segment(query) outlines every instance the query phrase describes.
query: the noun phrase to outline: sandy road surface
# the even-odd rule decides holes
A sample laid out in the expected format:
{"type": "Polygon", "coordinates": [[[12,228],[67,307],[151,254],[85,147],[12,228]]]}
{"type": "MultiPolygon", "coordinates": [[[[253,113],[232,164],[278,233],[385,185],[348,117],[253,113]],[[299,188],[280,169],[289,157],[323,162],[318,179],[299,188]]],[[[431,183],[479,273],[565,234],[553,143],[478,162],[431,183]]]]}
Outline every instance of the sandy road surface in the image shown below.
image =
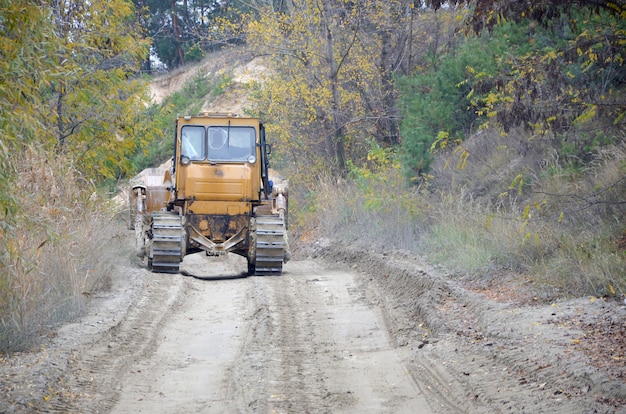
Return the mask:
{"type": "MultiPolygon", "coordinates": [[[[244,413],[249,412],[270,413],[431,413],[433,402],[410,374],[404,363],[409,356],[407,348],[398,348],[390,337],[381,310],[367,302],[352,273],[324,268],[314,261],[294,261],[289,263],[281,277],[240,277],[247,264],[235,255],[217,259],[194,255],[186,257],[182,269],[204,279],[178,275],[151,274],[141,268],[136,270],[143,292],[136,297],[127,312],[113,317],[113,310],[100,310],[96,323],[107,324],[107,318],[112,317],[112,325],[73,351],[58,383],[53,405],[46,405],[50,411],[135,413],[244,413]]],[[[78,326],[74,325],[65,329],[75,332],[78,326]]]]}
{"type": "Polygon", "coordinates": [[[626,396],[623,329],[626,319],[626,307],[610,302],[585,298],[547,305],[533,306],[493,300],[433,271],[418,259],[409,255],[355,251],[330,246],[288,263],[281,277],[241,277],[247,265],[237,255],[214,259],[195,254],[184,259],[183,270],[203,278],[152,273],[120,259],[110,290],[93,296],[93,307],[83,319],[60,329],[39,351],[0,359],[0,412],[147,413],[626,413],[626,396]],[[597,341],[598,326],[611,327],[602,332],[615,337],[602,349],[597,341]],[[590,354],[587,344],[596,346],[590,354]],[[320,254],[326,260],[312,259],[320,254]]]}
{"type": "MultiPolygon", "coordinates": [[[[307,412],[399,413],[432,412],[427,401],[403,363],[406,355],[393,347],[381,313],[365,305],[351,273],[323,269],[312,261],[290,262],[282,277],[260,277],[207,280],[167,275],[154,275],[155,279],[167,279],[184,301],[172,311],[166,323],[148,338],[154,339],[154,351],[126,365],[111,406],[114,413],[145,412],[195,413],[254,412],[298,413],[307,412]]],[[[238,276],[245,265],[235,256],[209,259],[197,254],[185,259],[184,271],[210,278],[238,276]]]]}

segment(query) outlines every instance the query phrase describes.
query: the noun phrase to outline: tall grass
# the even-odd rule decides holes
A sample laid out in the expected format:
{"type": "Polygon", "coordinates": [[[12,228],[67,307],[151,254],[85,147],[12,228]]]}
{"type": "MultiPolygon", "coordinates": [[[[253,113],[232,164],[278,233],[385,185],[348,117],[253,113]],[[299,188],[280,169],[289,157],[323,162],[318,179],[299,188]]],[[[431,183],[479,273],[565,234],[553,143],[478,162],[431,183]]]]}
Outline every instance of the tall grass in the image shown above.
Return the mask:
{"type": "Polygon", "coordinates": [[[626,143],[622,142],[598,151],[585,170],[570,171],[561,164],[547,144],[542,152],[514,136],[504,137],[495,134],[464,143],[470,156],[464,170],[452,168],[459,153],[439,154],[430,181],[421,188],[408,187],[393,167],[370,174],[362,174],[347,181],[338,183],[329,179],[321,179],[315,191],[315,208],[309,212],[316,219],[322,236],[371,249],[403,249],[426,257],[432,262],[441,264],[454,273],[479,279],[504,272],[526,276],[538,282],[534,287],[549,293],[539,296],[551,300],[554,296],[613,295],[626,294],[626,143]]]}
{"type": "MultiPolygon", "coordinates": [[[[353,181],[338,181],[328,178],[319,180],[315,191],[316,197],[314,201],[315,209],[309,213],[318,223],[321,234],[338,237],[347,242],[360,244],[375,249],[393,248],[398,249],[411,249],[419,235],[420,221],[425,214],[422,208],[427,208],[421,200],[415,198],[410,191],[404,192],[387,186],[395,180],[400,180],[398,171],[390,171],[395,177],[386,183],[378,177],[362,181],[360,185],[353,181]]],[[[400,181],[394,182],[400,185],[400,181]]]]}
{"type": "Polygon", "coordinates": [[[83,180],[75,168],[60,157],[55,160],[49,159],[46,153],[32,146],[16,156],[15,198],[21,208],[11,227],[0,236],[0,352],[8,352],[26,350],[37,344],[39,339],[52,332],[59,323],[70,320],[80,314],[87,304],[87,297],[107,285],[112,264],[111,255],[119,254],[125,244],[119,242],[111,243],[111,239],[117,237],[123,226],[112,219],[111,208],[105,198],[98,196],[91,184],[83,180]]]}

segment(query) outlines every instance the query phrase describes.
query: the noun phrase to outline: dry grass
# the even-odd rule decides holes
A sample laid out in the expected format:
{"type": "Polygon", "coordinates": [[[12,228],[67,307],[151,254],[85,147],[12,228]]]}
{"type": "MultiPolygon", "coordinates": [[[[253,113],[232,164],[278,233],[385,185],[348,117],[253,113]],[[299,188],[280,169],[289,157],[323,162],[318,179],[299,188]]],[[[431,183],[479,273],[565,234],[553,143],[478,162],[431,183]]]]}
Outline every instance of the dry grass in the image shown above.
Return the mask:
{"type": "Polygon", "coordinates": [[[21,208],[12,228],[0,237],[0,351],[5,352],[24,350],[36,345],[40,338],[53,333],[54,326],[78,316],[86,305],[86,297],[107,285],[109,272],[113,262],[109,256],[123,244],[109,242],[124,226],[114,222],[109,208],[70,164],[58,159],[53,162],[35,148],[27,148],[15,163],[19,167],[15,196],[21,208]]]}
{"type": "Polygon", "coordinates": [[[400,249],[411,249],[419,235],[420,220],[425,217],[424,211],[427,207],[418,205],[422,201],[414,197],[413,193],[402,190],[395,185],[401,185],[397,172],[391,171],[392,177],[379,177],[361,187],[353,182],[339,181],[328,179],[320,180],[317,186],[315,204],[317,208],[313,215],[318,222],[320,233],[328,235],[337,235],[343,240],[376,250],[389,248],[400,249]]]}
{"type": "Polygon", "coordinates": [[[588,295],[621,295],[626,293],[626,253],[623,242],[626,229],[626,143],[622,142],[599,151],[585,170],[572,171],[563,166],[548,142],[530,145],[517,134],[506,137],[487,131],[481,136],[463,143],[470,155],[466,169],[455,169],[458,153],[439,154],[429,186],[418,191],[404,186],[394,170],[341,184],[323,179],[315,192],[319,232],[324,236],[362,245],[369,249],[384,250],[389,248],[409,250],[445,267],[453,273],[479,280],[502,272],[517,274],[536,281],[537,296],[549,301],[557,297],[588,295]],[[511,186],[519,174],[523,179],[522,185],[511,186]]]}

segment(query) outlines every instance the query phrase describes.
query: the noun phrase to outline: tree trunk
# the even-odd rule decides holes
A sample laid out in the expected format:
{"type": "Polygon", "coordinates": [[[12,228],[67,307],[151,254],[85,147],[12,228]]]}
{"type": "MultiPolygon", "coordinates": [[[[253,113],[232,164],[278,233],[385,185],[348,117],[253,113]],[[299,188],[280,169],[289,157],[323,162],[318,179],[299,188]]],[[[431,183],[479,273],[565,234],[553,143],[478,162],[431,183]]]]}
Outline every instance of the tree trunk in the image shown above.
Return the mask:
{"type": "Polygon", "coordinates": [[[340,173],[344,175],[347,170],[345,156],[345,126],[342,120],[338,79],[338,74],[339,68],[334,53],[334,40],[332,31],[330,25],[332,13],[330,1],[324,1],[324,14],[326,21],[322,23],[325,31],[326,51],[326,57],[328,64],[328,75],[331,91],[332,102],[331,105],[331,118],[332,132],[327,139],[331,139],[334,150],[334,162],[340,173]]]}
{"type": "Polygon", "coordinates": [[[179,61],[178,64],[183,65],[185,60],[184,59],[184,53],[182,47],[183,38],[182,36],[180,24],[176,11],[176,0],[171,0],[171,9],[172,23],[173,33],[175,41],[176,53],[178,56],[179,61]]]}
{"type": "Polygon", "coordinates": [[[398,117],[396,107],[396,99],[395,86],[392,77],[394,62],[393,48],[390,29],[381,30],[381,46],[380,69],[381,81],[383,93],[383,112],[380,121],[382,142],[385,146],[389,147],[398,145],[400,141],[399,136],[398,117]]]}
{"type": "Polygon", "coordinates": [[[63,100],[64,96],[63,91],[61,86],[58,91],[56,107],[57,128],[58,138],[58,149],[60,153],[65,145],[65,139],[66,137],[64,133],[64,129],[65,127],[63,119],[63,100]]]}

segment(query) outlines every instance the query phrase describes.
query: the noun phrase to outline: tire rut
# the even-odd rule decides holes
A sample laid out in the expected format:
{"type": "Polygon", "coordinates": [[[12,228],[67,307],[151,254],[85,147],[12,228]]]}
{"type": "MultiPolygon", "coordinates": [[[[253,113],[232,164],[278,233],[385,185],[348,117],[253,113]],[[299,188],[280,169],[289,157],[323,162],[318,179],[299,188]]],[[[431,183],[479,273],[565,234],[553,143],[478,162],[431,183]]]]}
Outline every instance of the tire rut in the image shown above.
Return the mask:
{"type": "Polygon", "coordinates": [[[383,314],[377,306],[366,302],[363,290],[355,284],[352,273],[325,269],[310,262],[300,262],[293,273],[288,272],[277,278],[256,278],[249,280],[254,284],[250,291],[248,317],[249,329],[232,372],[232,379],[229,389],[235,393],[239,390],[243,394],[230,399],[242,402],[238,412],[279,413],[432,413],[424,395],[429,392],[411,378],[405,365],[406,355],[405,349],[396,347],[388,334],[383,314]]]}
{"type": "Polygon", "coordinates": [[[65,398],[56,409],[60,412],[109,412],[118,399],[120,389],[119,380],[128,374],[130,367],[138,361],[149,358],[158,345],[160,331],[174,312],[182,307],[182,299],[187,283],[184,278],[161,274],[153,274],[148,280],[141,296],[130,308],[124,318],[93,342],[82,346],[80,351],[72,356],[68,364],[68,371],[64,377],[65,398]],[[78,396],[71,390],[82,390],[78,396]]]}
{"type": "Polygon", "coordinates": [[[244,398],[233,398],[233,400],[246,402],[239,412],[272,412],[276,413],[293,412],[325,412],[323,402],[329,393],[324,387],[324,379],[316,361],[316,343],[314,329],[310,329],[315,323],[312,318],[299,304],[307,301],[293,279],[285,275],[279,277],[251,278],[253,295],[250,299],[250,331],[247,335],[238,359],[242,362],[236,367],[230,388],[231,392],[241,392],[244,398]]]}

